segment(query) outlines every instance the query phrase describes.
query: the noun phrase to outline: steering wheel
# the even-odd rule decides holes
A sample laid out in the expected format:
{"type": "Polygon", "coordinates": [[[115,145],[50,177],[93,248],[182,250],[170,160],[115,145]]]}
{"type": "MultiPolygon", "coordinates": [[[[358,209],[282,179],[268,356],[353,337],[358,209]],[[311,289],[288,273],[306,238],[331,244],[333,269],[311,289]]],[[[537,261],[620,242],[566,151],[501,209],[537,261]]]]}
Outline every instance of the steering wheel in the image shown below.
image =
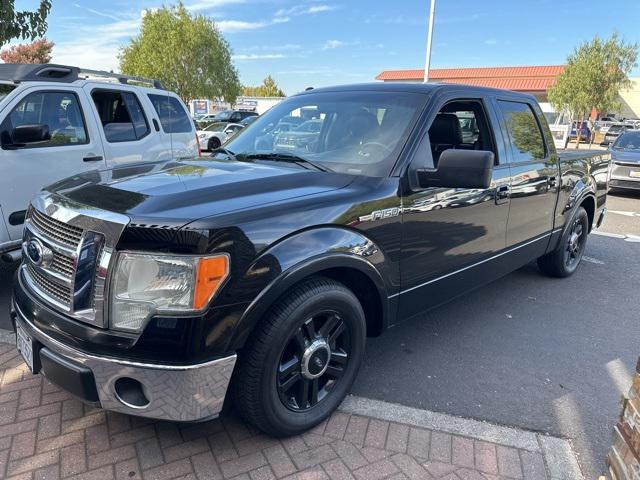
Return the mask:
{"type": "Polygon", "coordinates": [[[388,154],[392,153],[392,149],[388,146],[379,142],[366,142],[360,146],[359,154],[364,156],[368,154],[363,150],[368,149],[373,147],[377,147],[383,150],[388,154]]]}

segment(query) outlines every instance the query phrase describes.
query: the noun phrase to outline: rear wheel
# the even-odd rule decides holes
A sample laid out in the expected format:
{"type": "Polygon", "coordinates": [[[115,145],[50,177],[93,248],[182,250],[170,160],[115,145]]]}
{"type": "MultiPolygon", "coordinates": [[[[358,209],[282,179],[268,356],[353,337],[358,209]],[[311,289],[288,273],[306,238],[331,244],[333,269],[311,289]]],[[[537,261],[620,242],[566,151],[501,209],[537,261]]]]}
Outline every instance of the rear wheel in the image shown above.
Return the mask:
{"type": "Polygon", "coordinates": [[[316,278],[301,283],[277,302],[253,333],[240,355],[232,383],[232,394],[239,413],[252,424],[266,433],[279,436],[296,434],[309,429],[328,417],[343,400],[354,380],[361,364],[366,336],[366,324],[362,307],[353,293],[343,285],[330,279],[316,278]]]}
{"type": "Polygon", "coordinates": [[[548,275],[556,277],[567,277],[574,273],[578,266],[581,260],[585,250],[589,226],[589,218],[587,212],[583,207],[579,207],[567,225],[557,248],[553,251],[543,256],[538,259],[538,265],[541,270],[548,275]]]}

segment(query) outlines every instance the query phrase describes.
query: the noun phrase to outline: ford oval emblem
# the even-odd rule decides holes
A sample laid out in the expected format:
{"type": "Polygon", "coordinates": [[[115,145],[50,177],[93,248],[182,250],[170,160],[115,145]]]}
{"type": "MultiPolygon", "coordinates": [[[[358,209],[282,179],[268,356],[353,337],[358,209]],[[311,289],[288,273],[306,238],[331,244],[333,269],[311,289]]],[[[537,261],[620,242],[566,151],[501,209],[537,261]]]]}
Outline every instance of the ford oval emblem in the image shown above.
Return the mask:
{"type": "Polygon", "coordinates": [[[52,250],[45,246],[37,239],[32,239],[27,242],[26,249],[26,253],[29,259],[34,265],[39,266],[45,266],[50,264],[53,259],[53,254],[52,250]]]}

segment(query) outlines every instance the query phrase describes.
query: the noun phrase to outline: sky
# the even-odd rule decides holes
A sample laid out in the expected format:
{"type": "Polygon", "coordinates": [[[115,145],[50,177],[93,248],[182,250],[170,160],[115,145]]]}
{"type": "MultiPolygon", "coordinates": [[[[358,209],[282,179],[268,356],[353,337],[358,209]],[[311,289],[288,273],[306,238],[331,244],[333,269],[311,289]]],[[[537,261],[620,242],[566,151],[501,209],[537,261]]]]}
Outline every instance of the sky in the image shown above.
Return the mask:
{"type": "MultiPolygon", "coordinates": [[[[257,85],[270,73],[286,93],[291,94],[308,87],[372,81],[381,70],[424,67],[429,0],[182,0],[192,13],[205,15],[214,20],[233,50],[233,58],[243,85],[257,85]]],[[[504,66],[561,64],[577,44],[596,35],[607,36],[616,31],[627,41],[640,43],[640,0],[620,0],[605,3],[594,0],[437,0],[431,68],[445,67],[504,66]]],[[[55,43],[52,62],[80,66],[86,68],[118,71],[117,55],[120,48],[139,32],[143,10],[167,4],[173,0],[54,0],[46,37],[55,43]]],[[[16,9],[35,8],[38,0],[17,0],[16,9]]],[[[636,67],[631,76],[640,76],[640,68],[636,67]]]]}

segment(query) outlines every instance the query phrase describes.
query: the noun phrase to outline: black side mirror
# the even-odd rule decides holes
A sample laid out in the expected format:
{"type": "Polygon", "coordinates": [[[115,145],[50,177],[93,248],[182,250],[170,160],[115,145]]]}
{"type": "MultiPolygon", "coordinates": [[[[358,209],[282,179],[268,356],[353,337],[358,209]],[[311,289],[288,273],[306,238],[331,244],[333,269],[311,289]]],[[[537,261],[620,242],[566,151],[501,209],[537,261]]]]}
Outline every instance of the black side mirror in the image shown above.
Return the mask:
{"type": "Polygon", "coordinates": [[[424,188],[435,187],[481,189],[490,188],[494,162],[494,152],[479,150],[466,150],[448,149],[441,153],[437,169],[419,169],[417,173],[420,186],[424,188]]]}
{"type": "Polygon", "coordinates": [[[50,140],[51,136],[49,130],[49,126],[45,124],[29,124],[15,127],[12,131],[11,136],[12,142],[14,146],[21,146],[30,144],[46,142],[50,140]]]}

